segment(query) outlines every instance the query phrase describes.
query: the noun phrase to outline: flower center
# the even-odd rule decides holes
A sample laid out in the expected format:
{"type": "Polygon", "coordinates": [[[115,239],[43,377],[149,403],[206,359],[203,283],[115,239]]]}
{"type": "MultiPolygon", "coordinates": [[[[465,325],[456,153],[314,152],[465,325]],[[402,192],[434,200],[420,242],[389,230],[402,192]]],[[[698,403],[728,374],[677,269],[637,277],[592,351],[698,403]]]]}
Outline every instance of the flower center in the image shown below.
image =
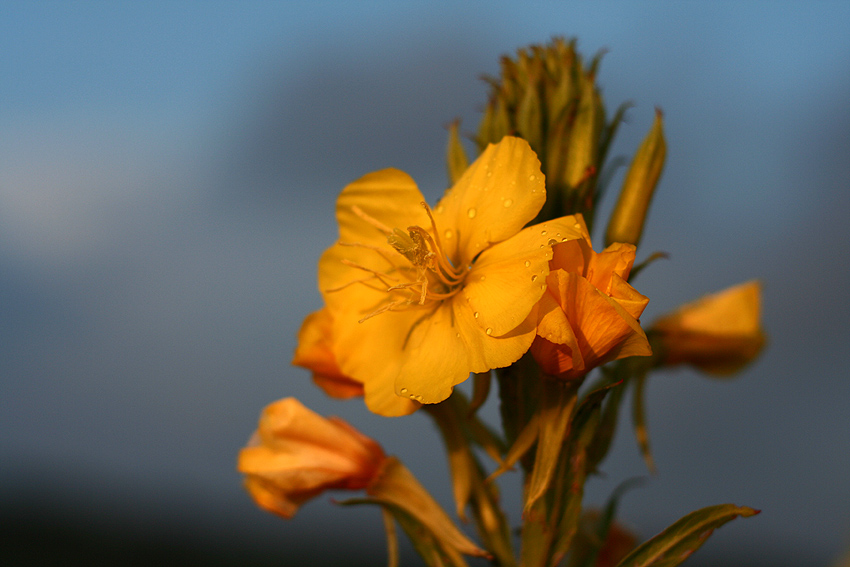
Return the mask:
{"type": "Polygon", "coordinates": [[[440,302],[453,296],[460,291],[462,283],[468,269],[464,267],[455,267],[451,262],[442,245],[431,210],[426,203],[421,202],[430,220],[431,232],[417,225],[407,227],[406,232],[398,228],[391,229],[355,206],[351,209],[356,215],[376,228],[386,235],[388,243],[404,260],[377,246],[355,243],[340,243],[341,245],[363,247],[374,251],[390,266],[386,271],[380,271],[346,260],[341,260],[348,266],[367,273],[365,277],[328,291],[338,291],[353,284],[363,284],[374,290],[387,292],[387,299],[381,306],[360,320],[361,322],[384,312],[401,310],[413,306],[422,306],[434,302],[440,302]]]}

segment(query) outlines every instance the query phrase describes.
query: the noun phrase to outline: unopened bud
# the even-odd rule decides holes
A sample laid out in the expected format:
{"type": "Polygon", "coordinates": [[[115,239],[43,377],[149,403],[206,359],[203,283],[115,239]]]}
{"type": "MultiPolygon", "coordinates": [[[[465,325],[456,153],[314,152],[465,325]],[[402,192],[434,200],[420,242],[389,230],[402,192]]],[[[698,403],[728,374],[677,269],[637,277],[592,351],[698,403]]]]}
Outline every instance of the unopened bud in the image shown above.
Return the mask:
{"type": "Polygon", "coordinates": [[[468,166],[468,159],[465,151],[461,143],[458,131],[459,129],[459,121],[455,120],[449,127],[449,139],[447,151],[447,163],[450,185],[454,185],[460,178],[466,170],[468,166]]]}
{"type": "Polygon", "coordinates": [[[609,223],[606,234],[606,246],[617,241],[637,245],[640,240],[649,205],[663,168],[666,152],[666,143],[664,139],[662,113],[656,108],[656,117],[651,129],[638,150],[626,175],[620,195],[609,223]]]}

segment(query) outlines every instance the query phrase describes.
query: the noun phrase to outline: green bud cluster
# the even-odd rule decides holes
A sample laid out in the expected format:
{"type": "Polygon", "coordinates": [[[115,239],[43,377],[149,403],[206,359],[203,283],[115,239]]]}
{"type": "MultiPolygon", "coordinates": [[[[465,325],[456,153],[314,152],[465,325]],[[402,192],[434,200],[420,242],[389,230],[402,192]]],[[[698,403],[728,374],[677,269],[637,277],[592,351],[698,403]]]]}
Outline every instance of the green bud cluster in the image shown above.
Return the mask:
{"type": "Polygon", "coordinates": [[[507,134],[526,139],[538,155],[547,180],[548,200],[536,221],[542,221],[568,214],[583,213],[589,228],[592,224],[594,207],[600,195],[600,174],[608,148],[627,106],[622,105],[610,123],[606,122],[606,111],[595,77],[602,54],[599,54],[586,66],[577,50],[575,41],[556,38],[546,45],[536,45],[518,50],[516,58],[502,56],[500,78],[484,77],[491,86],[488,103],[481,121],[476,141],[481,152],[489,143],[497,143],[507,134]]]}

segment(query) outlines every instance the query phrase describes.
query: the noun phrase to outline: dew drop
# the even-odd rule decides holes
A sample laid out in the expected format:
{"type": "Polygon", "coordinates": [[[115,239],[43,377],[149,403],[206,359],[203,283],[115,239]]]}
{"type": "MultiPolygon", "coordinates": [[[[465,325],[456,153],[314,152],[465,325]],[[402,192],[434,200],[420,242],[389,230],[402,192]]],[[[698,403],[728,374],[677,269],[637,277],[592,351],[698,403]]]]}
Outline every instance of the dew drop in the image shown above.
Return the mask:
{"type": "Polygon", "coordinates": [[[527,259],[524,263],[525,267],[530,267],[530,261],[528,260],[527,259]]]}
{"type": "Polygon", "coordinates": [[[461,334],[460,333],[456,333],[456,338],[460,338],[461,336],[461,334]]]}
{"type": "Polygon", "coordinates": [[[503,205],[505,208],[509,207],[513,204],[513,200],[509,198],[504,200],[503,205]]]}
{"type": "Polygon", "coordinates": [[[443,213],[444,209],[444,206],[442,205],[438,205],[440,206],[436,207],[435,212],[439,214],[443,213]]]}
{"type": "Polygon", "coordinates": [[[480,281],[485,281],[486,277],[487,276],[484,275],[480,276],[480,281]]]}
{"type": "Polygon", "coordinates": [[[480,312],[474,312],[474,318],[477,319],[478,319],[480,314],[478,313],[480,312]]]}
{"type": "Polygon", "coordinates": [[[468,218],[472,219],[473,218],[476,216],[477,212],[475,208],[469,208],[467,212],[468,218]]]}
{"type": "Polygon", "coordinates": [[[541,236],[545,236],[547,233],[546,229],[541,231],[541,236]]]}
{"type": "Polygon", "coordinates": [[[552,246],[558,243],[557,242],[555,239],[549,239],[548,241],[548,245],[551,246],[552,246]]]}
{"type": "Polygon", "coordinates": [[[492,171],[488,171],[487,173],[487,177],[491,177],[492,175],[492,171]]]}
{"type": "Polygon", "coordinates": [[[492,328],[490,328],[488,327],[485,331],[485,332],[488,336],[492,334],[492,328]]]}
{"type": "Polygon", "coordinates": [[[400,393],[403,395],[407,395],[408,391],[408,389],[406,388],[401,388],[400,393]]]}
{"type": "Polygon", "coordinates": [[[538,276],[536,275],[532,275],[531,277],[531,281],[533,282],[537,280],[538,278],[538,276]]]}
{"type": "Polygon", "coordinates": [[[536,178],[537,177],[533,174],[529,176],[529,181],[534,181],[536,178]]]}
{"type": "Polygon", "coordinates": [[[453,234],[454,233],[450,230],[446,230],[444,234],[445,238],[449,239],[452,238],[453,234]]]}
{"type": "Polygon", "coordinates": [[[568,240],[567,238],[563,238],[562,237],[561,242],[567,242],[568,240]]]}

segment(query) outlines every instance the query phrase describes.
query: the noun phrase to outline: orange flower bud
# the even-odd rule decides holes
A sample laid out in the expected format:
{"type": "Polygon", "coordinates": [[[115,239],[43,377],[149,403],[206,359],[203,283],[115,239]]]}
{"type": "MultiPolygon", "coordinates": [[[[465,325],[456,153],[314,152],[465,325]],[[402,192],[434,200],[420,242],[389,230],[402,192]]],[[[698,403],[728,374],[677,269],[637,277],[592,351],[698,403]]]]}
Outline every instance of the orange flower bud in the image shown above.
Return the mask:
{"type": "Polygon", "coordinates": [[[298,334],[298,342],[292,364],[306,368],[312,371],[313,381],[331,398],[346,399],[364,394],[363,385],[344,374],[339,368],[335,357],[332,351],[332,340],[331,336],[333,323],[332,316],[326,307],[307,316],[302,324],[298,334]]]}
{"type": "Polygon", "coordinates": [[[705,372],[717,375],[726,375],[736,372],[755,358],[764,346],[765,337],[760,320],[761,287],[758,281],[750,281],[704,297],[683,306],[674,312],[662,317],[653,324],[651,331],[659,336],[661,363],[667,365],[690,364],[705,372]]]}
{"type": "Polygon", "coordinates": [[[269,405],[262,412],[258,428],[246,447],[241,450],[238,459],[238,470],[246,475],[245,486],[260,508],[290,519],[302,503],[329,489],[357,490],[365,488],[378,476],[387,458],[378,444],[338,418],[324,418],[305,407],[296,398],[285,398],[269,405]]]}
{"type": "Polygon", "coordinates": [[[629,244],[613,244],[601,253],[593,252],[588,236],[583,240],[576,240],[560,243],[555,246],[547,283],[548,289],[539,303],[540,315],[536,337],[531,348],[531,352],[545,373],[564,379],[571,379],[583,376],[593,368],[611,360],[632,356],[649,356],[652,352],[638,319],[649,301],[626,282],[634,261],[635,247],[629,244]]]}

